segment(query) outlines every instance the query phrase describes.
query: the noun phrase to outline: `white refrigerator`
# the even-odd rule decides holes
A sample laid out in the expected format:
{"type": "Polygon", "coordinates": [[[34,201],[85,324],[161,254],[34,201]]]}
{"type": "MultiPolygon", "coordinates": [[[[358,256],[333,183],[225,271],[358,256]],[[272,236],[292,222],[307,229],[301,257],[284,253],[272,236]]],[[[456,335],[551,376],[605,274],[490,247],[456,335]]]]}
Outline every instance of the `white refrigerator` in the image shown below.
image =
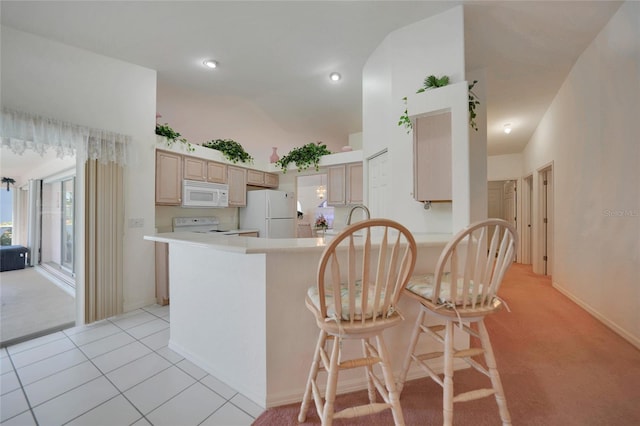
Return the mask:
{"type": "Polygon", "coordinates": [[[275,190],[255,190],[247,192],[247,206],[240,208],[240,215],[239,220],[241,229],[258,229],[259,233],[259,237],[270,238],[295,238],[296,214],[296,200],[295,193],[275,190]]]}

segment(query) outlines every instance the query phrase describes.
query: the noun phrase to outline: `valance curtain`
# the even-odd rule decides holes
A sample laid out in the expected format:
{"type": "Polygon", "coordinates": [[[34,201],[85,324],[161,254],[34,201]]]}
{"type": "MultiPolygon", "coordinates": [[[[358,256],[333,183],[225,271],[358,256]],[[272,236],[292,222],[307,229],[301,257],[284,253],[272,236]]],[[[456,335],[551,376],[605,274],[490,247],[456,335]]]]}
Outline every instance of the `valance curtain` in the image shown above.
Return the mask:
{"type": "Polygon", "coordinates": [[[89,159],[96,160],[103,164],[113,162],[121,166],[127,165],[130,160],[131,137],[113,132],[98,129],[94,129],[24,112],[3,108],[0,118],[0,134],[2,147],[7,147],[16,154],[21,155],[27,149],[31,149],[43,155],[50,148],[55,150],[59,158],[69,155],[75,155],[84,162],[89,159]]]}

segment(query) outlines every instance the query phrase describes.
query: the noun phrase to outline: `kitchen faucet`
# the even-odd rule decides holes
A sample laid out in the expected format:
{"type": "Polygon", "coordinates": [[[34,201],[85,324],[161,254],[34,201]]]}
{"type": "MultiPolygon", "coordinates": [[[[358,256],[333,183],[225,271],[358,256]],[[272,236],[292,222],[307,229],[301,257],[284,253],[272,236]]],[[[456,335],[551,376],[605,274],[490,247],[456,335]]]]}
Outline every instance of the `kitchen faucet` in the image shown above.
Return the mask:
{"type": "Polygon", "coordinates": [[[370,218],[370,212],[368,208],[363,204],[359,204],[352,207],[349,212],[348,215],[346,224],[349,225],[351,224],[351,220],[353,212],[357,209],[361,209],[365,212],[366,216],[366,220],[370,218]]]}

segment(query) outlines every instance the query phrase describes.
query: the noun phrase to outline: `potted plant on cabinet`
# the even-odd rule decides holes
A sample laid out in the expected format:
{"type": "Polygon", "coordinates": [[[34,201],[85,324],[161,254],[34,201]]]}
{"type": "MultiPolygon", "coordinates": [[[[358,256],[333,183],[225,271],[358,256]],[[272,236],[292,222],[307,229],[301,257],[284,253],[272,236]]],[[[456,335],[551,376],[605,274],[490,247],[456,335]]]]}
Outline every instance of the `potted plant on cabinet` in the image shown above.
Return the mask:
{"type": "Polygon", "coordinates": [[[275,164],[282,169],[285,174],[289,165],[290,164],[295,163],[299,172],[308,169],[312,164],[316,170],[319,170],[319,162],[321,156],[331,154],[331,152],[327,149],[326,145],[321,142],[317,142],[315,143],[309,143],[301,147],[294,148],[290,152],[279,159],[275,164]]]}
{"type": "Polygon", "coordinates": [[[231,139],[215,139],[202,144],[203,147],[214,149],[219,151],[230,161],[234,163],[240,162],[247,163],[253,163],[254,158],[245,151],[241,144],[231,139]]]}
{"type": "MultiPolygon", "coordinates": [[[[474,80],[473,83],[468,85],[468,99],[469,123],[472,128],[477,131],[478,129],[475,120],[477,114],[475,110],[480,103],[472,90],[478,80],[474,80]]],[[[449,83],[449,78],[447,75],[438,78],[433,75],[426,77],[423,83],[423,87],[419,88],[416,92],[416,94],[422,93],[427,90],[448,85],[449,83]]],[[[410,119],[406,105],[407,105],[407,98],[406,96],[402,99],[405,105],[405,109],[398,122],[398,126],[404,126],[409,134],[412,129],[412,123],[410,119]]]]}
{"type": "MultiPolygon", "coordinates": [[[[155,131],[156,135],[163,136],[166,140],[166,146],[171,147],[175,142],[179,142],[186,146],[187,151],[190,152],[194,151],[195,149],[185,138],[181,137],[181,134],[170,127],[168,124],[169,123],[161,124],[156,123],[155,131]]],[[[159,114],[155,116],[157,118],[161,117],[159,114]]]]}

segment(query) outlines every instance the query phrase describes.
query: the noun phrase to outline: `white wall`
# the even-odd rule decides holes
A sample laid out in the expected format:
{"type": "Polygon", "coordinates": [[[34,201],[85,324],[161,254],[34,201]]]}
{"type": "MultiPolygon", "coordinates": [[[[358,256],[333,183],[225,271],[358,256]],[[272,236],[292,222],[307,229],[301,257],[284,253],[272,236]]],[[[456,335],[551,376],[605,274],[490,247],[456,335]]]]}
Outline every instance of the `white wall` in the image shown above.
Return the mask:
{"type": "MultiPolygon", "coordinates": [[[[463,82],[465,78],[464,53],[464,23],[462,7],[457,7],[441,14],[397,30],[388,35],[368,59],[363,72],[363,155],[365,159],[387,148],[391,167],[391,192],[392,218],[406,225],[414,232],[452,232],[454,216],[451,203],[433,204],[430,210],[424,210],[423,205],[413,200],[412,151],[412,136],[396,124],[405,107],[402,98],[413,95],[422,85],[425,77],[432,74],[437,76],[448,75],[452,84],[463,82]]],[[[480,169],[470,168],[469,147],[454,146],[454,189],[454,202],[468,221],[470,214],[470,176],[486,182],[486,163],[483,156],[480,169]]],[[[454,123],[454,128],[463,133],[463,138],[468,145],[468,125],[459,126],[454,123]]],[[[478,197],[484,197],[486,211],[486,191],[478,197]]],[[[365,166],[365,183],[368,179],[365,166]]],[[[462,101],[466,104],[466,94],[462,101]]]]}
{"type": "Polygon", "coordinates": [[[157,90],[157,113],[163,116],[157,120],[160,124],[167,123],[191,143],[198,144],[215,139],[232,139],[241,144],[248,153],[254,157],[256,165],[268,162],[272,151],[271,147],[277,147],[280,158],[292,149],[312,142],[323,141],[331,152],[339,152],[343,146],[348,144],[348,135],[339,140],[328,139],[322,135],[293,133],[282,128],[261,109],[247,100],[234,97],[218,97],[177,88],[167,84],[159,84],[157,90]]]}
{"type": "MultiPolygon", "coordinates": [[[[534,173],[543,165],[554,162],[554,237],[553,284],[640,348],[640,145],[638,137],[638,102],[640,95],[640,3],[626,1],[577,61],[524,151],[524,173],[534,173]]],[[[534,176],[534,200],[539,189],[534,176]]]]}
{"type": "Polygon", "coordinates": [[[518,153],[516,154],[510,154],[489,156],[487,160],[487,181],[506,180],[510,180],[515,178],[519,178],[523,176],[523,153],[518,153]]]}
{"type": "MultiPolygon", "coordinates": [[[[125,225],[129,218],[143,218],[144,228],[125,229],[124,242],[124,309],[129,310],[154,302],[154,261],[153,244],[143,240],[143,235],[152,233],[154,228],[154,178],[155,162],[154,149],[156,140],[154,133],[156,105],[156,75],[155,71],[85,51],[6,27],[2,27],[2,57],[1,68],[2,88],[2,104],[11,108],[74,123],[79,125],[132,135],[136,156],[135,163],[125,169],[125,225]]],[[[78,203],[82,205],[82,169],[78,167],[78,203]]],[[[82,222],[78,221],[78,237],[82,240],[82,222]]],[[[79,251],[83,247],[77,243],[79,251]]],[[[80,270],[79,279],[83,276],[80,270]]]]}

